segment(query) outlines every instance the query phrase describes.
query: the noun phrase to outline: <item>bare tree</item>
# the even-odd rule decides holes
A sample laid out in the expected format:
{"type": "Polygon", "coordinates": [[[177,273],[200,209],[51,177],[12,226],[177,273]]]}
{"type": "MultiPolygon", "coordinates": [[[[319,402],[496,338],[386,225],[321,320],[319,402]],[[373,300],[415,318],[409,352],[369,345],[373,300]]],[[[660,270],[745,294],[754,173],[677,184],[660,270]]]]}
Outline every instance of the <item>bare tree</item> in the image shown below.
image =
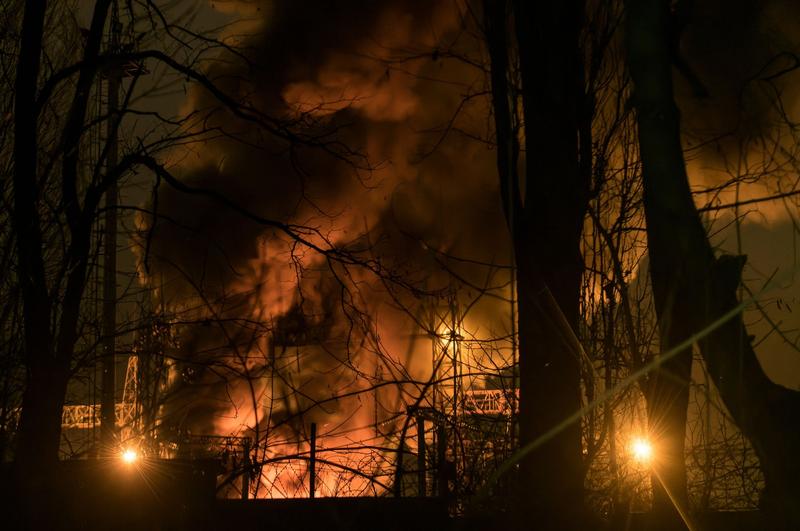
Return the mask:
{"type": "MultiPolygon", "coordinates": [[[[98,221],[104,217],[103,198],[115,191],[122,180],[140,168],[156,176],[156,190],[161,182],[187,193],[198,193],[172,176],[159,158],[168,147],[224,134],[220,125],[208,126],[208,118],[221,109],[255,125],[286,147],[301,144],[324,150],[343,160],[354,155],[327,130],[309,127],[308,119],[279,120],[232,96],[205,75],[200,65],[215,51],[232,48],[168,20],[163,11],[150,2],[127,3],[124,18],[120,17],[118,4],[109,0],[96,1],[82,45],[73,48],[80,57],[60,56],[56,63],[49,58],[59,44],[46,34],[47,20],[56,13],[75,14],[68,7],[42,0],[25,3],[19,23],[19,47],[17,53],[4,56],[4,66],[10,59],[14,64],[13,143],[13,177],[9,192],[11,232],[3,235],[5,252],[13,241],[13,258],[21,311],[21,356],[26,376],[14,457],[35,489],[58,459],[63,405],[73,371],[90,361],[91,341],[85,298],[96,263],[99,241],[94,236],[98,221]],[[211,95],[216,107],[174,119],[135,105],[137,81],[145,73],[145,61],[154,70],[159,69],[191,81],[211,95]],[[155,120],[151,133],[127,144],[117,161],[110,156],[110,142],[118,137],[123,117],[142,116],[155,120]],[[122,69],[129,75],[119,106],[106,113],[93,111],[93,102],[102,92],[106,77],[122,69]],[[104,37],[110,26],[124,23],[135,38],[127,47],[106,47],[104,37]],[[95,155],[89,158],[84,144],[102,132],[106,132],[95,155]],[[296,134],[291,126],[306,127],[296,134]],[[156,47],[142,49],[143,42],[156,47]]],[[[323,239],[290,225],[259,218],[262,222],[323,253],[336,254],[323,239]]],[[[225,204],[226,198],[217,192],[208,194],[225,204]]],[[[14,311],[13,298],[3,310],[14,311]]]]}
{"type": "MultiPolygon", "coordinates": [[[[681,144],[679,113],[673,96],[670,51],[670,7],[668,2],[654,1],[628,3],[628,61],[634,84],[645,192],[644,201],[653,287],[662,334],[667,345],[688,337],[737,307],[737,294],[744,257],[715,257],[695,207],[689,187],[681,144]]],[[[797,431],[790,429],[800,421],[800,398],[797,393],[773,383],[764,373],[754,352],[740,312],[700,341],[700,351],[728,409],[742,431],[752,443],[761,462],[766,482],[761,504],[776,529],[792,529],[800,525],[800,517],[793,502],[798,495],[797,431]]],[[[686,372],[687,361],[678,365],[686,372]]]]}

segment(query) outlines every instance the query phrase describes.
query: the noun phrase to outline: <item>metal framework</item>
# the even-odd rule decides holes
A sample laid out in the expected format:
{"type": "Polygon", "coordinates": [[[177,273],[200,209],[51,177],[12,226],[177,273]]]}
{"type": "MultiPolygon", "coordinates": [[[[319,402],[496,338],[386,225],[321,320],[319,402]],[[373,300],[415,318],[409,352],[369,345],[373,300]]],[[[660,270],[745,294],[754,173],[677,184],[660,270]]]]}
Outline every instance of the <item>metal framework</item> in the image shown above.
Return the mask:
{"type": "MultiPolygon", "coordinates": [[[[138,356],[134,355],[129,357],[127,367],[122,401],[114,404],[116,427],[120,429],[131,428],[137,419],[138,399],[137,386],[138,356]]],[[[62,429],[77,429],[81,430],[92,429],[101,424],[101,404],[80,404],[78,405],[65,405],[62,414],[62,429]]]]}
{"type": "Polygon", "coordinates": [[[518,413],[519,393],[519,389],[508,390],[498,389],[469,389],[464,391],[464,412],[479,415],[500,415],[509,416],[518,413]],[[509,396],[512,392],[517,398],[513,401],[509,401],[509,396]]]}
{"type": "Polygon", "coordinates": [[[462,325],[462,320],[456,291],[451,289],[446,296],[445,304],[433,304],[431,308],[430,323],[430,328],[433,334],[432,341],[432,366],[434,381],[432,402],[435,409],[447,415],[458,416],[460,403],[463,399],[463,380],[461,344],[464,338],[461,333],[462,325]]]}
{"type": "Polygon", "coordinates": [[[446,294],[431,301],[428,314],[432,347],[432,370],[433,382],[430,399],[424,401],[429,407],[411,409],[408,414],[416,416],[416,441],[417,445],[416,488],[401,485],[400,490],[414,491],[419,495],[434,493],[451,501],[451,509],[457,513],[461,502],[480,486],[476,483],[490,475],[498,460],[506,457],[513,445],[519,391],[515,388],[514,367],[516,356],[515,339],[499,338],[479,338],[466,328],[466,310],[460,302],[457,287],[452,287],[446,294]]]}

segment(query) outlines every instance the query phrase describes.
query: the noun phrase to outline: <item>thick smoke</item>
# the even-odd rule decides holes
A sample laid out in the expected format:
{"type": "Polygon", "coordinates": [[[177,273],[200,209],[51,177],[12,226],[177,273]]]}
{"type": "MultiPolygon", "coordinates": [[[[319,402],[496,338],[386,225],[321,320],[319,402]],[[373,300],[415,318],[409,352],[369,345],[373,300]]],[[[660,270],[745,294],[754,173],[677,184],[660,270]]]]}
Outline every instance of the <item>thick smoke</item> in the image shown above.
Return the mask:
{"type": "MultiPolygon", "coordinates": [[[[767,196],[794,186],[797,151],[797,138],[790,125],[799,119],[800,73],[793,56],[800,51],[800,3],[784,0],[739,1],[703,0],[683,3],[692,5],[681,39],[681,55],[701,86],[689,82],[692,76],[676,72],[676,88],[682,113],[691,179],[699,187],[718,187],[739,176],[747,185],[738,189],[738,201],[767,196]]],[[[786,222],[786,210],[781,202],[758,204],[758,214],[749,216],[748,221],[786,222]]],[[[737,198],[736,186],[729,186],[721,192],[717,189],[701,197],[700,202],[733,203],[737,198]]]]}
{"type": "MultiPolygon", "coordinates": [[[[431,369],[431,342],[426,336],[430,301],[451,287],[450,268],[471,285],[471,297],[480,299],[482,289],[507,297],[509,253],[496,181],[493,151],[471,137],[487,134],[487,102],[484,97],[464,98],[483,89],[485,73],[463,62],[443,60],[436,50],[459,41],[469,53],[479,53],[478,43],[462,33],[459,11],[450,2],[287,2],[247,3],[259,19],[249,24],[250,35],[237,37],[251,64],[230,60],[211,64],[207,75],[236,98],[311,135],[336,130],[327,146],[292,145],[220,109],[210,113],[206,126],[223,128],[230,136],[186,148],[171,170],[190,186],[218,191],[246,210],[268,219],[314,228],[308,239],[323,247],[331,244],[372,265],[346,267],[295,241],[282,231],[253,222],[213,200],[160,188],[158,208],[164,219],[157,223],[151,240],[149,278],[176,312],[197,324],[186,325],[173,374],[173,395],[167,414],[167,425],[200,433],[234,433],[258,425],[260,436],[270,429],[289,445],[294,433],[303,439],[309,421],[319,421],[323,436],[341,444],[362,438],[367,425],[379,435],[385,424],[421,391],[419,385],[400,385],[346,398],[336,396],[389,380],[428,379],[431,369]],[[497,269],[471,262],[496,263],[497,269]]],[[[508,334],[508,304],[497,298],[474,305],[483,336],[508,334]]],[[[186,111],[215,109],[219,103],[205,91],[192,90],[186,111]]],[[[289,451],[276,442],[274,451],[289,451]]]]}
{"type": "MultiPolygon", "coordinates": [[[[796,189],[800,144],[794,124],[800,120],[800,70],[797,59],[800,48],[800,3],[789,0],[734,1],[704,0],[696,2],[681,42],[683,55],[709,94],[698,98],[684,76],[676,75],[676,85],[685,133],[690,179],[697,189],[710,188],[710,192],[696,196],[697,204],[726,204],[766,197],[796,189]]],[[[797,321],[791,309],[800,297],[800,288],[794,281],[797,271],[797,238],[796,219],[798,203],[796,196],[780,200],[747,204],[738,210],[728,209],[707,214],[712,242],[723,252],[748,254],[745,282],[757,293],[769,276],[775,274],[773,285],[781,288],[767,293],[760,302],[767,318],[758,310],[748,314],[749,331],[756,336],[757,350],[764,369],[777,382],[796,389],[800,383],[800,367],[795,346],[797,321]],[[743,220],[737,231],[731,221],[735,213],[743,220]],[[772,324],[777,323],[784,333],[777,333],[772,324]]]]}
{"type": "MultiPolygon", "coordinates": [[[[337,396],[390,379],[427,379],[431,369],[431,347],[426,337],[428,293],[446,293],[452,281],[451,268],[463,280],[462,291],[477,298],[482,289],[507,298],[510,255],[497,187],[494,152],[476,139],[491,130],[486,97],[469,97],[486,89],[486,72],[469,64],[480,61],[480,43],[463,28],[458,7],[450,1],[351,1],[225,2],[225,10],[249,14],[252,20],[230,32],[248,62],[225,53],[207,68],[208,75],[231,96],[310,135],[334,132],[326,147],[291,144],[219,107],[217,100],[199,88],[191,89],[185,110],[208,113],[207,127],[218,127],[226,134],[204,144],[184,147],[171,170],[190,186],[221,192],[244,210],[268,219],[314,228],[313,243],[325,247],[329,243],[381,268],[382,277],[363,267],[344,268],[278,230],[251,221],[216,200],[160,188],[158,211],[165,217],[156,225],[151,244],[149,278],[172,308],[187,321],[176,363],[168,424],[197,432],[237,433],[245,426],[274,431],[286,445],[274,444],[275,451],[288,452],[296,437],[303,440],[308,422],[316,420],[335,445],[362,438],[366,425],[375,431],[419,392],[419,386],[405,385],[343,398],[337,396]],[[453,48],[466,57],[462,62],[447,55],[453,48]],[[496,264],[497,270],[471,261],[496,264]]],[[[795,3],[772,1],[753,6],[716,1],[700,1],[682,40],[683,55],[709,94],[699,99],[680,75],[676,82],[690,149],[692,181],[705,186],[724,182],[732,159],[758,156],[755,138],[773,135],[784,126],[764,81],[751,81],[761,73],[781,70],[770,59],[798,34],[795,3]]],[[[508,305],[498,298],[475,305],[466,327],[487,338],[508,333],[508,305]]],[[[790,108],[797,106],[792,73],[774,80],[790,108]]],[[[765,189],[774,189],[787,175],[775,173],[765,189]]],[[[718,196],[723,203],[733,198],[727,190],[718,196]]]]}

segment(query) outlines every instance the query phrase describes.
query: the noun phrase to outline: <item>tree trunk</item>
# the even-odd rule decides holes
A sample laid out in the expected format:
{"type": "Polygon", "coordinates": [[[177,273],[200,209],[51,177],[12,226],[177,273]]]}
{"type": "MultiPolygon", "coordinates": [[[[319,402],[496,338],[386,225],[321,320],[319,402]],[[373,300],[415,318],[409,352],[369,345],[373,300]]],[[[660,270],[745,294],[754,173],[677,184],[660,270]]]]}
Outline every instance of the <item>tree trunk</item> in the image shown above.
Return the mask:
{"type": "MultiPolygon", "coordinates": [[[[15,455],[23,487],[42,483],[57,461],[60,444],[62,410],[78,331],[80,309],[85,286],[94,202],[89,200],[83,212],[75,194],[78,162],[73,148],[63,157],[74,161],[62,166],[62,202],[65,208],[70,240],[62,260],[66,265],[66,282],[62,291],[57,287],[49,288],[43,253],[42,219],[39,214],[40,196],[38,168],[38,112],[37,99],[47,1],[33,0],[25,3],[15,83],[14,124],[14,186],[12,220],[17,239],[18,273],[23,312],[24,346],[24,360],[26,367],[26,383],[15,455]]],[[[84,130],[85,102],[89,97],[89,81],[83,81],[76,92],[69,120],[71,128],[65,129],[64,136],[77,145],[84,130]]],[[[110,0],[96,3],[86,55],[96,57],[105,24],[105,15],[110,0]]],[[[95,72],[90,64],[85,69],[95,72]]]]}
{"type": "MultiPolygon", "coordinates": [[[[644,200],[650,260],[650,274],[659,327],[662,351],[667,351],[682,342],[696,330],[692,314],[696,310],[687,291],[694,292],[701,287],[692,281],[692,271],[711,258],[710,250],[697,242],[705,240],[705,234],[694,210],[684,166],[680,141],[679,118],[672,94],[671,62],[667,42],[667,26],[669,14],[669,2],[649,1],[628,2],[628,42],[629,64],[635,85],[633,100],[637,110],[640,149],[644,167],[644,200]],[[681,182],[668,196],[662,185],[669,181],[681,182]],[[664,39],[664,46],[659,45],[659,39],[664,39]]],[[[686,511],[688,503],[684,450],[689,386],[691,375],[692,351],[688,348],[660,366],[649,380],[646,391],[650,435],[656,448],[656,457],[653,463],[653,520],[660,529],[685,529],[680,511],[686,511]]]]}
{"type": "MultiPolygon", "coordinates": [[[[506,216],[512,235],[518,278],[520,373],[520,446],[530,444],[580,408],[580,367],[576,336],[583,265],[580,242],[587,201],[587,183],[579,170],[578,111],[583,94],[579,40],[584,5],[581,1],[553,2],[540,5],[524,1],[512,2],[522,76],[526,150],[524,198],[521,192],[516,167],[517,147],[508,84],[507,3],[488,0],[484,4],[488,45],[492,63],[492,87],[498,150],[498,169],[506,216]]],[[[520,465],[520,481],[516,502],[517,529],[581,529],[583,520],[583,470],[580,424],[571,426],[524,458],[520,465]]]]}
{"type": "Polygon", "coordinates": [[[17,446],[17,459],[27,474],[36,470],[49,471],[57,460],[60,443],[62,413],[69,372],[58,366],[43,366],[31,368],[23,399],[17,446]]]}
{"type": "MultiPolygon", "coordinates": [[[[635,88],[633,99],[637,112],[644,185],[644,200],[653,287],[662,330],[678,334],[675,339],[679,340],[699,331],[737,306],[736,290],[739,284],[743,258],[722,257],[716,261],[691,196],[680,140],[679,112],[674,102],[668,32],[670,2],[666,0],[627,1],[628,62],[635,88]]],[[[742,431],[752,443],[760,459],[766,482],[766,489],[762,496],[762,507],[770,519],[769,529],[800,529],[800,488],[797,481],[800,470],[800,394],[774,384],[765,375],[754,353],[740,313],[703,338],[698,346],[726,406],[742,431]]]]}
{"type": "MultiPolygon", "coordinates": [[[[21,236],[16,239],[18,259],[18,275],[23,303],[24,357],[27,368],[26,389],[23,397],[21,422],[18,435],[16,457],[21,466],[48,466],[57,460],[59,435],[55,436],[55,447],[51,441],[43,442],[42,437],[48,435],[50,417],[48,405],[36,392],[46,388],[52,379],[45,369],[52,360],[54,342],[50,323],[52,301],[47,291],[44,266],[41,250],[43,246],[37,206],[38,192],[37,188],[38,152],[36,97],[42,48],[43,27],[46,9],[46,1],[26,1],[21,36],[21,41],[15,82],[14,127],[14,190],[12,220],[15,233],[21,236]],[[41,449],[42,453],[37,454],[35,449],[41,449]]],[[[57,426],[60,430],[60,411],[57,426]]]]}
{"type": "Polygon", "coordinates": [[[24,361],[27,370],[20,423],[17,435],[15,457],[16,488],[13,492],[18,498],[18,511],[13,517],[22,519],[30,528],[45,527],[41,515],[47,515],[48,487],[47,477],[57,462],[60,439],[61,417],[68,372],[56,361],[54,335],[51,322],[53,305],[52,297],[47,288],[45,268],[42,254],[43,244],[38,206],[38,145],[36,101],[42,48],[43,30],[47,4],[44,0],[32,0],[25,3],[15,83],[13,202],[11,217],[15,235],[18,266],[17,272],[23,309],[24,361]]]}

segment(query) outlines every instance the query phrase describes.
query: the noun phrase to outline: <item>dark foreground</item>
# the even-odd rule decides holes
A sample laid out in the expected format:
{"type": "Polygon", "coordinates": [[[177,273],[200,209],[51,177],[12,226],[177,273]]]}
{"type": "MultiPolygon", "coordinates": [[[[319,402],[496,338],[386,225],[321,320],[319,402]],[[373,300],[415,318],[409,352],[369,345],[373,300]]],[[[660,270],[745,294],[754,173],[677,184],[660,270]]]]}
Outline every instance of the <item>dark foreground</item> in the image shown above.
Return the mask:
{"type": "MultiPolygon", "coordinates": [[[[2,469],[1,529],[173,531],[235,530],[240,531],[484,531],[513,528],[501,515],[474,515],[468,518],[449,519],[446,505],[436,498],[340,498],[269,500],[215,500],[217,463],[213,461],[149,461],[127,466],[114,459],[108,460],[64,462],[44,483],[32,484],[30,478],[15,476],[11,469],[2,469]]],[[[703,531],[766,531],[757,512],[695,514],[695,523],[703,531]]],[[[634,514],[616,529],[598,528],[598,531],[646,531],[655,527],[646,514],[634,514]]]]}

